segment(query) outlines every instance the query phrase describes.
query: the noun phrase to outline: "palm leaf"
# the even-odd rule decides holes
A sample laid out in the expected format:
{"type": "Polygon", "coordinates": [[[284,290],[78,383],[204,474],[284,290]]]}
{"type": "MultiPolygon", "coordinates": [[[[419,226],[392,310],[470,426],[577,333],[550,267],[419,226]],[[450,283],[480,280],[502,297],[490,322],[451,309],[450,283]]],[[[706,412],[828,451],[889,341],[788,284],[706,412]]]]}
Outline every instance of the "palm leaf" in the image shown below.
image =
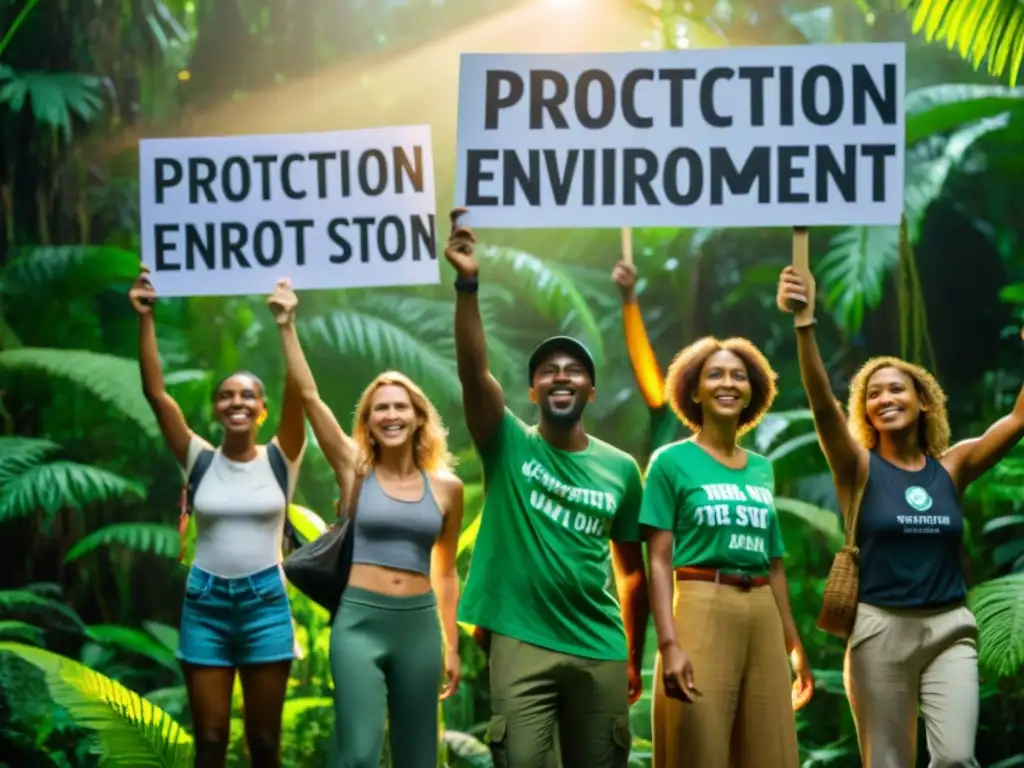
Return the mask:
{"type": "Polygon", "coordinates": [[[134,628],[118,625],[91,625],[89,629],[90,638],[95,642],[113,649],[146,657],[158,664],[170,670],[177,671],[179,667],[173,650],[168,649],[163,643],[157,641],[152,635],[134,628]]]}
{"type": "Polygon", "coordinates": [[[34,467],[49,454],[60,448],[56,443],[44,439],[14,436],[0,437],[0,484],[5,483],[34,467]]]}
{"type": "MultiPolygon", "coordinates": [[[[302,335],[327,344],[344,357],[371,361],[378,367],[399,369],[412,378],[428,384],[438,397],[459,398],[461,389],[457,377],[452,354],[441,353],[437,338],[432,343],[419,337],[403,324],[399,325],[397,313],[391,312],[388,317],[352,308],[344,308],[330,311],[301,321],[299,327],[302,335]]],[[[383,312],[387,310],[382,306],[379,311],[383,312]]]]}
{"type": "Polygon", "coordinates": [[[105,527],[93,532],[82,539],[65,555],[65,562],[69,563],[101,547],[112,545],[119,545],[140,553],[153,554],[170,558],[177,558],[180,550],[180,541],[177,529],[169,525],[157,523],[120,523],[105,527]]]}
{"type": "Polygon", "coordinates": [[[73,73],[42,71],[37,72],[27,71],[17,72],[9,67],[0,66],[0,104],[6,104],[14,114],[20,112],[28,101],[31,105],[32,113],[37,123],[50,127],[60,132],[66,141],[71,139],[73,116],[77,116],[87,122],[99,115],[103,107],[103,101],[100,90],[102,80],[98,77],[73,73]]]}
{"type": "Polygon", "coordinates": [[[548,318],[566,319],[580,328],[586,337],[596,363],[599,367],[603,360],[603,343],[599,324],[586,298],[577,288],[574,280],[563,270],[528,253],[513,249],[494,246],[485,246],[477,249],[480,257],[488,263],[487,268],[494,266],[502,283],[512,283],[522,286],[538,312],[548,318]]]}
{"type": "Polygon", "coordinates": [[[906,145],[910,146],[925,138],[955,130],[982,119],[998,116],[1008,111],[1021,109],[1024,105],[1024,90],[997,85],[946,83],[918,88],[906,95],[905,106],[906,145]]]}
{"type": "Polygon", "coordinates": [[[902,7],[912,13],[912,31],[917,34],[923,31],[927,41],[945,42],[949,50],[957,49],[958,54],[976,69],[987,59],[987,68],[990,74],[1000,78],[1008,69],[1010,85],[1015,85],[1024,55],[1024,5],[1018,0],[900,0],[902,7]]]}
{"type": "Polygon", "coordinates": [[[0,651],[13,654],[39,669],[43,674],[54,702],[67,709],[78,725],[94,731],[98,741],[101,766],[132,768],[145,768],[152,766],[184,768],[192,763],[193,741],[185,729],[165,712],[117,682],[100,674],[77,662],[42,649],[15,643],[0,643],[0,651]]]}
{"type": "Polygon", "coordinates": [[[775,497],[775,504],[776,510],[789,515],[799,520],[807,526],[824,536],[830,549],[837,550],[844,544],[844,537],[841,523],[838,515],[830,510],[798,499],[783,497],[775,497]]]}
{"type": "Polygon", "coordinates": [[[111,246],[61,246],[57,247],[35,247],[14,249],[13,258],[3,270],[0,284],[4,293],[31,293],[48,292],[65,288],[73,288],[78,292],[92,292],[109,287],[111,283],[133,280],[140,269],[140,260],[136,253],[111,246]]]}
{"type": "Polygon", "coordinates": [[[999,677],[1008,677],[1017,673],[1024,665],[1024,573],[1017,573],[978,584],[968,595],[968,603],[976,618],[979,630],[979,663],[999,677]]]}
{"type": "Polygon", "coordinates": [[[155,418],[143,395],[137,361],[106,354],[82,350],[42,348],[22,348],[0,351],[0,367],[15,371],[24,371],[41,373],[67,381],[86,390],[99,399],[105,402],[136,423],[149,437],[156,438],[159,433],[155,418]]]}
{"type": "Polygon", "coordinates": [[[44,646],[44,632],[42,628],[17,620],[0,620],[0,638],[11,639],[38,646],[44,646]]]}
{"type": "Polygon", "coordinates": [[[0,485],[0,521],[28,515],[37,510],[43,510],[49,518],[62,509],[81,509],[91,504],[128,496],[142,499],[146,493],[139,484],[103,469],[70,461],[56,461],[31,467],[0,485]]]}
{"type": "Polygon", "coordinates": [[[38,595],[26,589],[0,591],[0,614],[38,617],[44,625],[67,631],[83,634],[87,634],[87,628],[76,612],[68,606],[56,600],[38,595]]]}

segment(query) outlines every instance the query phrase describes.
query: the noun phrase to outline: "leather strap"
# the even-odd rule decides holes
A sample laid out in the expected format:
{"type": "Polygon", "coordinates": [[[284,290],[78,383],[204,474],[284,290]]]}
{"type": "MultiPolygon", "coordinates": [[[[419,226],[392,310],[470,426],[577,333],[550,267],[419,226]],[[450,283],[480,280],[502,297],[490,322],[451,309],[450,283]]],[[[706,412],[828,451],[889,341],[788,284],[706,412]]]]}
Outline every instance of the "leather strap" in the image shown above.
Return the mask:
{"type": "Polygon", "coordinates": [[[734,574],[724,573],[719,570],[691,567],[681,567],[675,569],[675,577],[678,582],[687,580],[712,582],[740,588],[745,591],[752,588],[768,585],[770,580],[765,576],[755,577],[748,574],[734,574]]]}
{"type": "Polygon", "coordinates": [[[870,464],[870,457],[869,457],[862,472],[858,463],[858,475],[850,505],[845,516],[845,541],[847,547],[855,547],[860,508],[868,479],[870,464]]]}

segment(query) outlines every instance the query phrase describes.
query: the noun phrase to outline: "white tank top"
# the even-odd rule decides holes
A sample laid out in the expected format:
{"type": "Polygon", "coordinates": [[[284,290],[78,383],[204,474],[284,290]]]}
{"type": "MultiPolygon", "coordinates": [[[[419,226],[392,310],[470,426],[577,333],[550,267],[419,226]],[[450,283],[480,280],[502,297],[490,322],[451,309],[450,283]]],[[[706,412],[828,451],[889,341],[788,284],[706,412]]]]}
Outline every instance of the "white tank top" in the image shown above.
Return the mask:
{"type": "Polygon", "coordinates": [[[287,505],[294,491],[302,455],[293,463],[282,453],[288,468],[288,495],[283,493],[275,476],[264,446],[257,446],[257,457],[244,463],[230,460],[203,439],[193,436],[190,442],[184,471],[186,479],[202,450],[215,450],[213,460],[195,490],[193,509],[196,531],[194,565],[212,574],[226,578],[243,577],[280,563],[282,559],[283,528],[287,505]]]}

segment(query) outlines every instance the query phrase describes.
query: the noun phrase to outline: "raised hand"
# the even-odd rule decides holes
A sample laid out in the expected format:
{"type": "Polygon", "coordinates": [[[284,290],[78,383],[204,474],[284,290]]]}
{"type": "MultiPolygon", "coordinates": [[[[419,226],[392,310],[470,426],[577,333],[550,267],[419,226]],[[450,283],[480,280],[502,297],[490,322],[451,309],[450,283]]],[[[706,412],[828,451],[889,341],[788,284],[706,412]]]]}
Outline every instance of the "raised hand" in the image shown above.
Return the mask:
{"type": "Polygon", "coordinates": [[[138,314],[148,314],[152,313],[154,304],[156,299],[156,293],[149,279],[149,271],[147,267],[142,266],[140,274],[133,283],[129,291],[128,295],[133,308],[138,314]]]}
{"type": "Polygon", "coordinates": [[[455,269],[460,278],[471,278],[477,276],[479,271],[479,264],[473,253],[473,248],[477,238],[468,227],[460,226],[458,219],[467,212],[467,208],[455,208],[450,212],[451,230],[445,247],[445,256],[455,269]]]}
{"type": "Polygon", "coordinates": [[[637,280],[637,271],[635,265],[624,260],[620,260],[613,269],[611,276],[613,281],[618,287],[624,300],[631,299],[635,293],[635,287],[637,280]]]}
{"type": "Polygon", "coordinates": [[[813,319],[815,294],[815,282],[812,276],[804,278],[795,271],[792,266],[787,266],[781,271],[777,294],[777,305],[780,310],[787,313],[795,314],[798,322],[803,318],[813,319]]]}
{"type": "Polygon", "coordinates": [[[268,303],[278,325],[282,326],[287,325],[293,321],[298,302],[297,296],[292,289],[290,278],[284,278],[277,281],[274,292],[268,299],[268,303]]]}

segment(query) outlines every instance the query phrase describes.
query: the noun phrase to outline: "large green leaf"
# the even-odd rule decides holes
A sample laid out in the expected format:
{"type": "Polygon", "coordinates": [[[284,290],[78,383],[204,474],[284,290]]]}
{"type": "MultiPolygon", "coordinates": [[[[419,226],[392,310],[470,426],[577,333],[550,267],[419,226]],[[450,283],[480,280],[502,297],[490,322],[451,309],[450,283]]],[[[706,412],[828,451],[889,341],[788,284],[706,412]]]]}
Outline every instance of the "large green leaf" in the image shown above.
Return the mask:
{"type": "Polygon", "coordinates": [[[102,528],[89,534],[72,547],[65,557],[65,562],[69,563],[103,546],[118,545],[142,553],[150,553],[170,558],[177,558],[180,550],[180,540],[177,528],[169,525],[156,523],[119,523],[102,528]]]}
{"type": "Polygon", "coordinates": [[[32,616],[40,625],[78,634],[87,634],[87,629],[83,621],[73,609],[58,600],[38,595],[27,589],[0,590],[0,615],[32,616]]]}
{"type": "Polygon", "coordinates": [[[824,536],[831,550],[837,550],[843,545],[844,539],[842,527],[838,515],[830,510],[798,499],[783,497],[775,497],[775,506],[777,510],[799,520],[810,528],[824,536]]]}
{"type": "Polygon", "coordinates": [[[44,633],[43,629],[34,625],[18,620],[0,620],[0,638],[28,643],[39,646],[44,646],[44,633]]]}
{"type": "Polygon", "coordinates": [[[77,116],[87,122],[99,115],[104,107],[101,92],[101,81],[99,77],[66,72],[34,71],[16,71],[9,67],[0,65],[0,104],[6,104],[12,112],[20,112],[28,102],[31,106],[32,113],[37,123],[50,127],[60,132],[66,140],[71,140],[73,116],[77,116]]]}
{"type": "Polygon", "coordinates": [[[121,625],[93,625],[88,628],[92,640],[101,644],[120,651],[143,656],[170,670],[178,671],[179,665],[173,650],[169,649],[150,634],[137,629],[121,625]]]}
{"type": "Polygon", "coordinates": [[[950,50],[956,48],[960,56],[971,63],[976,70],[986,58],[989,73],[999,77],[1008,71],[1010,84],[1015,85],[1024,55],[1024,4],[1017,0],[900,0],[902,7],[912,13],[912,29],[915,34],[923,32],[927,41],[944,42],[950,50]]]}
{"type": "Polygon", "coordinates": [[[49,518],[62,509],[81,509],[91,504],[126,497],[144,498],[145,491],[139,484],[103,469],[70,461],[56,461],[29,468],[0,484],[0,521],[28,515],[37,510],[43,510],[49,518]]]}
{"type": "Polygon", "coordinates": [[[127,358],[83,350],[43,348],[34,347],[0,351],[0,368],[16,371],[41,373],[73,383],[115,408],[141,428],[148,437],[156,438],[159,432],[156,420],[142,393],[141,380],[137,362],[127,358]]]}
{"type": "Polygon", "coordinates": [[[961,128],[980,119],[999,116],[1006,111],[1024,108],[1024,89],[1009,88],[999,85],[945,83],[920,88],[906,94],[905,107],[906,145],[910,146],[927,137],[961,128]]]}
{"type": "Polygon", "coordinates": [[[1014,675],[1024,667],[1024,573],[1018,573],[984,582],[974,587],[969,594],[968,603],[977,620],[979,631],[979,663],[999,677],[1008,677],[1014,675]]]}
{"type": "Polygon", "coordinates": [[[100,766],[114,768],[147,768],[154,765],[163,768],[185,768],[191,764],[193,753],[193,740],[183,727],[166,713],[119,683],[77,662],[45,650],[17,643],[0,643],[0,651],[13,654],[39,669],[43,674],[53,700],[68,710],[77,724],[93,731],[97,737],[100,766]]]}
{"type": "Polygon", "coordinates": [[[13,251],[13,257],[0,276],[0,286],[5,293],[36,293],[71,288],[80,293],[91,292],[106,288],[113,282],[134,280],[140,268],[139,254],[111,246],[60,246],[20,248],[13,251]]]}

